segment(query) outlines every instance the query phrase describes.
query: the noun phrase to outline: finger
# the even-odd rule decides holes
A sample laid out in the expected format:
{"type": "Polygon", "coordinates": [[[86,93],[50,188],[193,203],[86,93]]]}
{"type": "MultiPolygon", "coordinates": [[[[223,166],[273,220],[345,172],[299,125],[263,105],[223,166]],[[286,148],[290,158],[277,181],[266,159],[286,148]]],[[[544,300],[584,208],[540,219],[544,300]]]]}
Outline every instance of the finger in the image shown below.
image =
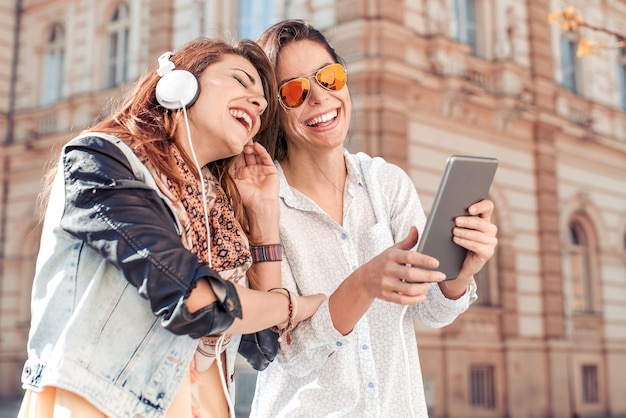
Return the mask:
{"type": "Polygon", "coordinates": [[[240,154],[235,157],[232,167],[232,173],[231,173],[235,178],[237,174],[237,173],[246,166],[246,163],[244,159],[245,158],[244,154],[240,154]]]}
{"type": "Polygon", "coordinates": [[[257,143],[255,143],[255,150],[257,157],[257,159],[258,163],[263,165],[270,166],[274,165],[274,163],[271,157],[267,151],[261,144],[257,143]]]}
{"type": "Polygon", "coordinates": [[[383,289],[379,297],[381,299],[386,301],[403,305],[413,305],[421,302],[426,299],[426,294],[431,285],[427,283],[413,283],[415,284],[397,282],[403,286],[400,287],[396,286],[383,289]]]}
{"type": "Polygon", "coordinates": [[[485,199],[472,205],[468,208],[468,212],[472,215],[479,215],[480,217],[490,219],[491,216],[495,207],[494,203],[490,199],[485,199]]]}
{"type": "Polygon", "coordinates": [[[416,245],[418,238],[418,232],[416,227],[412,226],[410,229],[408,234],[406,238],[396,243],[393,247],[405,250],[408,250],[412,248],[416,245]]]}
{"type": "Polygon", "coordinates": [[[245,164],[249,166],[250,165],[256,165],[257,163],[256,151],[253,145],[249,146],[244,147],[244,152],[245,164]]]}
{"type": "Polygon", "coordinates": [[[456,244],[461,246],[469,250],[478,254],[487,255],[492,254],[495,250],[497,243],[497,238],[490,236],[482,234],[482,235],[466,237],[454,236],[453,240],[456,244]]]}
{"type": "Polygon", "coordinates": [[[436,270],[427,270],[418,266],[405,266],[405,270],[401,273],[402,275],[402,282],[411,284],[420,283],[424,283],[439,282],[445,280],[446,277],[444,273],[436,270]]]}
{"type": "Polygon", "coordinates": [[[495,240],[497,233],[497,227],[492,224],[480,224],[477,228],[458,227],[454,227],[452,231],[453,236],[486,244],[493,242],[495,240]]]}
{"type": "Polygon", "coordinates": [[[381,299],[382,299],[388,302],[395,303],[401,305],[415,305],[422,302],[426,299],[425,295],[414,296],[410,296],[399,293],[392,292],[385,294],[381,295],[381,299]]]}
{"type": "Polygon", "coordinates": [[[497,232],[497,226],[489,221],[490,220],[476,216],[463,216],[455,218],[454,222],[456,227],[471,230],[481,231],[482,232],[491,235],[495,235],[497,232]]]}

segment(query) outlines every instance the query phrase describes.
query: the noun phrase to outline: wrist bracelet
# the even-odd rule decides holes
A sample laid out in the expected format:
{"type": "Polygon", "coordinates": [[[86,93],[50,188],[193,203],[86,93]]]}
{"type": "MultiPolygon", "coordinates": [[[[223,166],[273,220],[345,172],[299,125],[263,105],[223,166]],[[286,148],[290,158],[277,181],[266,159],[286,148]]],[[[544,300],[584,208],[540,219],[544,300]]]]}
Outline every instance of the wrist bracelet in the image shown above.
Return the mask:
{"type": "Polygon", "coordinates": [[[284,334],[287,345],[291,345],[292,341],[291,332],[294,328],[294,324],[297,312],[297,306],[296,299],[292,298],[292,294],[288,289],[284,288],[273,288],[267,291],[270,292],[277,292],[285,294],[287,296],[289,305],[288,306],[289,310],[289,314],[288,319],[284,327],[280,326],[284,324],[281,324],[270,328],[270,329],[280,335],[279,336],[278,341],[282,341],[282,337],[284,334]]]}
{"type": "Polygon", "coordinates": [[[268,245],[250,246],[250,249],[253,262],[257,263],[261,262],[280,261],[282,260],[282,244],[270,244],[268,245]]]}

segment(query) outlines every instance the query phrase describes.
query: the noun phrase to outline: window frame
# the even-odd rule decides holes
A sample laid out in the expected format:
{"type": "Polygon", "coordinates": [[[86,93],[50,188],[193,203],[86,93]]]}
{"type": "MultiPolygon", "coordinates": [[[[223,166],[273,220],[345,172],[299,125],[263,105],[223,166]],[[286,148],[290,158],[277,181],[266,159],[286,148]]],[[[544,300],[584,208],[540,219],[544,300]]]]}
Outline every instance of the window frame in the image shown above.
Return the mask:
{"type": "Polygon", "coordinates": [[[63,98],[65,76],[65,43],[66,39],[64,26],[60,23],[54,23],[48,32],[42,56],[42,67],[40,97],[40,106],[47,106],[51,105],[63,98]]]}
{"type": "Polygon", "coordinates": [[[487,53],[485,46],[485,32],[488,23],[484,14],[484,6],[482,0],[452,0],[452,5],[455,22],[455,28],[454,39],[459,42],[469,45],[471,49],[471,54],[477,56],[486,57],[487,53]]]}
{"type": "Polygon", "coordinates": [[[566,256],[566,270],[568,287],[568,291],[570,295],[569,302],[569,307],[574,314],[591,314],[597,312],[598,306],[595,299],[597,290],[595,284],[596,282],[594,265],[596,258],[593,252],[595,247],[595,240],[588,223],[579,217],[574,217],[567,223],[568,233],[566,256]]]}
{"type": "Polygon", "coordinates": [[[588,405],[591,404],[598,404],[600,401],[600,396],[599,392],[600,388],[599,379],[599,367],[595,364],[581,364],[581,370],[582,398],[583,403],[588,405]]]}
{"type": "Polygon", "coordinates": [[[495,411],[498,403],[497,399],[496,380],[496,365],[485,363],[480,364],[470,364],[468,374],[468,402],[471,408],[484,410],[495,411]]]}
{"type": "Polygon", "coordinates": [[[622,110],[626,111],[626,47],[618,49],[618,58],[617,62],[618,64],[617,68],[618,82],[619,106],[622,110]]]}
{"type": "Polygon", "coordinates": [[[107,54],[106,59],[107,67],[105,77],[105,88],[111,88],[116,87],[128,80],[129,68],[129,59],[131,18],[129,5],[125,2],[121,2],[116,5],[107,23],[107,54]]]}
{"type": "Polygon", "coordinates": [[[561,87],[578,95],[582,94],[582,63],[576,55],[578,47],[578,36],[575,32],[569,31],[560,33],[559,41],[561,72],[561,87]]]}

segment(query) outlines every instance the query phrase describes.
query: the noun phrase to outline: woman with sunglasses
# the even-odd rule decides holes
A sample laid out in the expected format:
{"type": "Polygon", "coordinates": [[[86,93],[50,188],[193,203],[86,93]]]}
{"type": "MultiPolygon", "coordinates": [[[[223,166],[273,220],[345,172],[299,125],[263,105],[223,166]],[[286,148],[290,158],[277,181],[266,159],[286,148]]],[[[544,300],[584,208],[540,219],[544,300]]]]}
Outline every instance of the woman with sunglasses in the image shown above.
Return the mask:
{"type": "Polygon", "coordinates": [[[318,30],[299,20],[278,22],[265,31],[258,41],[273,62],[279,83],[280,125],[275,158],[280,177],[280,236],[284,249],[282,267],[283,286],[303,294],[325,293],[330,296],[313,316],[293,330],[291,344],[283,340],[278,360],[259,376],[251,417],[340,417],[426,417],[427,413],[412,317],[417,317],[431,327],[441,327],[450,323],[476,299],[474,276],[493,254],[497,242],[495,225],[489,221],[495,205],[490,201],[482,201],[469,208],[471,216],[457,218],[454,241],[470,250],[458,279],[444,282],[442,273],[421,268],[438,266],[437,260],[415,251],[418,234],[424,227],[425,216],[414,186],[407,174],[398,167],[362,153],[353,154],[344,149],[352,111],[346,71],[341,59],[318,30]],[[408,315],[402,310],[408,304],[408,315]]]}

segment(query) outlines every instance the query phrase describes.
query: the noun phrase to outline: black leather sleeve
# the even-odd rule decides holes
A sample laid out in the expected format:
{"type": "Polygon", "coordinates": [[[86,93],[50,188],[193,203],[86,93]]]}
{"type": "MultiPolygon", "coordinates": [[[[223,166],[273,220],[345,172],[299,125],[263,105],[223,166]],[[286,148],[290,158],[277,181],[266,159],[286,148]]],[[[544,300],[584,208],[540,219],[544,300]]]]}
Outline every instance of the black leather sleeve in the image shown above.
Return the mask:
{"type": "Polygon", "coordinates": [[[241,318],[242,313],[238,296],[233,284],[220,278],[218,273],[199,261],[195,255],[183,247],[171,212],[156,192],[143,182],[135,178],[129,162],[121,150],[108,140],[97,137],[83,137],[72,141],[65,147],[61,162],[64,171],[66,199],[61,225],[64,230],[84,241],[121,270],[126,278],[149,302],[153,313],[161,318],[162,325],[178,335],[188,335],[194,338],[219,333],[229,327],[236,317],[241,318]],[[185,301],[199,280],[207,279],[218,299],[216,302],[192,314],[187,309],[185,301]]]}

